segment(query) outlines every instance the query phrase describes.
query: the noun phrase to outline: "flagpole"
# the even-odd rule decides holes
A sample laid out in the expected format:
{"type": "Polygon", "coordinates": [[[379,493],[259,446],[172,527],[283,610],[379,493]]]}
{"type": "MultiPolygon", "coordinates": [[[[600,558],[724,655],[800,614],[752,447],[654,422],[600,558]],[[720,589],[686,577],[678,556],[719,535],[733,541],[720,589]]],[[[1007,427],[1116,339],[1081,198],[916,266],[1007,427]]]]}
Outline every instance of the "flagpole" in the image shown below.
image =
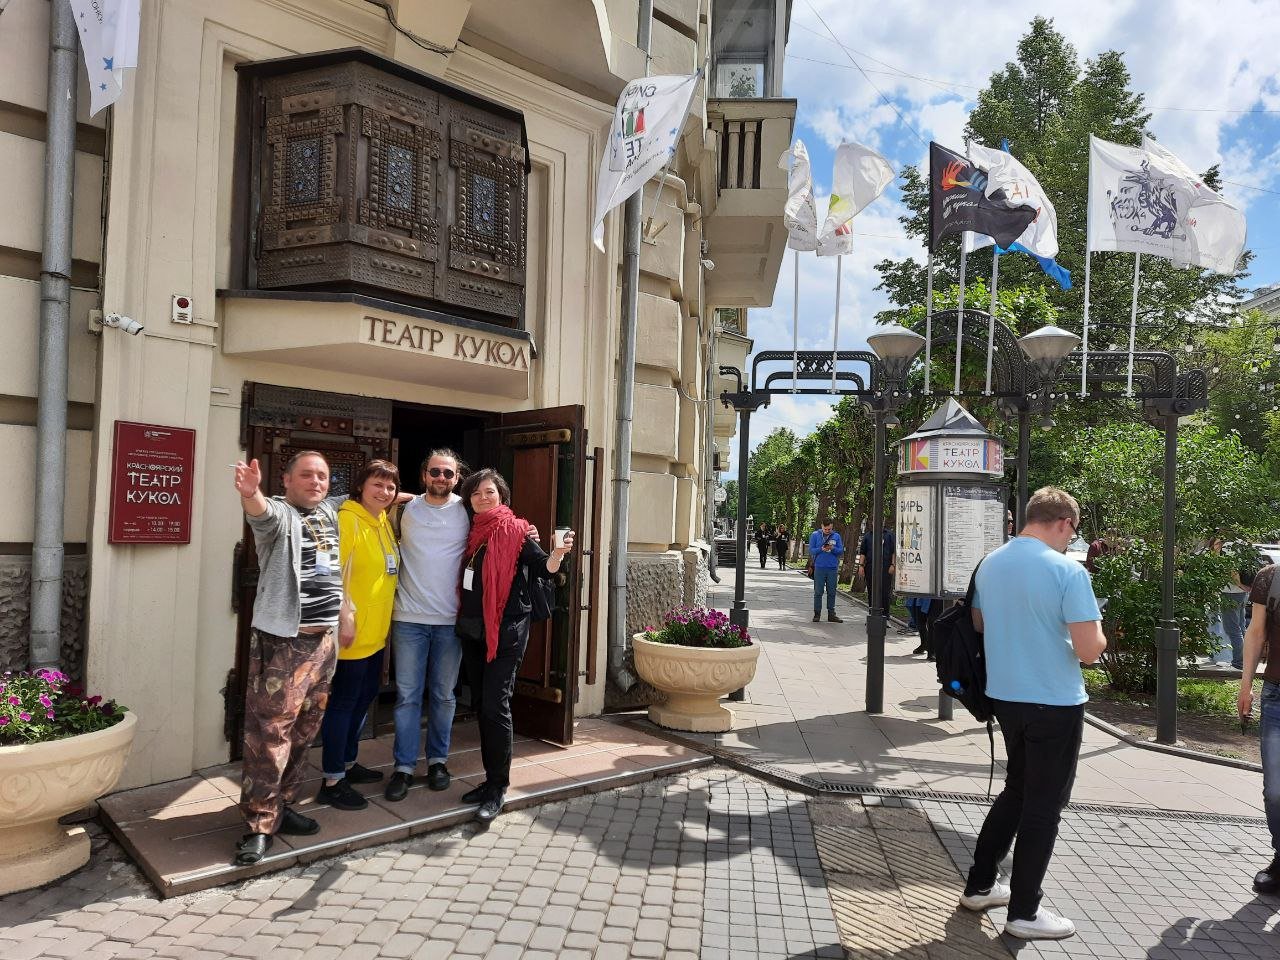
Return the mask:
{"type": "Polygon", "coordinates": [[[999,257],[999,248],[993,239],[993,260],[991,290],[991,298],[989,314],[985,388],[985,394],[990,395],[992,391],[992,376],[995,327],[998,299],[999,257]]]}
{"type": "Polygon", "coordinates": [[[799,288],[799,249],[794,249],[793,254],[794,274],[793,283],[793,373],[791,393],[795,393],[797,389],[798,349],[798,310],[799,288]]]}
{"type": "Polygon", "coordinates": [[[1135,252],[1135,266],[1132,295],[1131,315],[1129,335],[1127,386],[1127,396],[1133,396],[1134,355],[1136,330],[1136,319],[1140,273],[1140,253],[1135,252]]]}
{"type": "Polygon", "coordinates": [[[833,335],[832,378],[831,390],[835,392],[837,384],[838,336],[840,317],[841,287],[842,279],[842,255],[836,255],[837,266],[834,331],[833,335]]]}
{"type": "Polygon", "coordinates": [[[959,278],[959,305],[956,336],[956,349],[953,393],[959,394],[960,390],[965,298],[967,253],[965,247],[964,236],[962,232],[959,278]]]}
{"type": "Polygon", "coordinates": [[[926,303],[925,362],[925,370],[924,391],[927,396],[930,392],[931,386],[931,351],[932,329],[932,304],[934,273],[934,263],[932,247],[928,252],[926,303]]]}
{"type": "MultiPolygon", "coordinates": [[[[1087,176],[1086,209],[1086,242],[1084,268],[1085,273],[1081,354],[1081,397],[1087,397],[1087,374],[1089,347],[1090,309],[1090,296],[1091,236],[1089,228],[1092,205],[1093,177],[1092,179],[1093,135],[1090,133],[1090,165],[1087,176]]],[[[1045,385],[1046,391],[1049,385],[1045,385]]]]}

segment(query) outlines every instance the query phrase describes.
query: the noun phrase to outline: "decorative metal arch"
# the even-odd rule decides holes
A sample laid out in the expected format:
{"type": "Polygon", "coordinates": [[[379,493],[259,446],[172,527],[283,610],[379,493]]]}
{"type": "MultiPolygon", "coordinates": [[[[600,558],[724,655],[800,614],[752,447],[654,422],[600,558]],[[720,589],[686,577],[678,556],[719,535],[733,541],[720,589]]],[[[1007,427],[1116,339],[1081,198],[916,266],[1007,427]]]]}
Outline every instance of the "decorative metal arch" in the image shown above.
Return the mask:
{"type": "MultiPolygon", "coordinates": [[[[1001,397],[1023,396],[1039,386],[1034,370],[1019,345],[1017,335],[1000,319],[995,317],[992,357],[992,396],[1001,397]]],[[[961,310],[946,310],[933,313],[931,320],[931,342],[933,347],[953,345],[957,340],[957,328],[961,310]]],[[[981,348],[978,354],[985,360],[987,353],[987,330],[991,315],[985,311],[967,308],[963,311],[966,331],[979,331],[973,338],[966,336],[964,342],[967,350],[972,342],[981,348]]],[[[911,330],[924,335],[927,320],[922,318],[911,325],[911,330]]],[[[945,396],[953,391],[941,391],[945,396]]]]}

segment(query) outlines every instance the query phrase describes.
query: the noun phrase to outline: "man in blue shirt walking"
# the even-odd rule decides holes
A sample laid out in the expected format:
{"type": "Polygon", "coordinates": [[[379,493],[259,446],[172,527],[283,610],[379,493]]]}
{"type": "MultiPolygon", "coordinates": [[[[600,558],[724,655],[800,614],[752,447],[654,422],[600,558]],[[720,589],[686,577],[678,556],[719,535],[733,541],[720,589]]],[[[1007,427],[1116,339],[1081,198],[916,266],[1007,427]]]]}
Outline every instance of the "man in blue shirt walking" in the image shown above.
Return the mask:
{"type": "Polygon", "coordinates": [[[845,550],[839,532],[834,531],[832,521],[823,518],[820,529],[811,533],[809,540],[809,554],[813,567],[814,591],[814,607],[813,622],[819,622],[821,618],[822,599],[825,590],[827,598],[827,620],[833,623],[843,623],[835,611],[837,576],[841,556],[845,550]]]}
{"type": "Polygon", "coordinates": [[[1079,663],[1095,663],[1106,648],[1099,609],[1087,570],[1064,555],[1079,526],[1080,512],[1077,500],[1058,488],[1040,488],[1028,501],[1024,528],[1019,535],[988,555],[977,569],[973,608],[974,625],[985,633],[986,687],[1006,745],[1007,773],[1004,789],[994,802],[980,832],[961,905],[975,911],[1008,904],[1005,932],[1022,939],[1058,939],[1074,935],[1075,925],[1041,905],[1041,885],[1054,849],[1061,812],[1070,798],[1082,738],[1085,691],[1079,663]],[[999,881],[997,870],[1017,836],[1010,884],[999,881]]]}

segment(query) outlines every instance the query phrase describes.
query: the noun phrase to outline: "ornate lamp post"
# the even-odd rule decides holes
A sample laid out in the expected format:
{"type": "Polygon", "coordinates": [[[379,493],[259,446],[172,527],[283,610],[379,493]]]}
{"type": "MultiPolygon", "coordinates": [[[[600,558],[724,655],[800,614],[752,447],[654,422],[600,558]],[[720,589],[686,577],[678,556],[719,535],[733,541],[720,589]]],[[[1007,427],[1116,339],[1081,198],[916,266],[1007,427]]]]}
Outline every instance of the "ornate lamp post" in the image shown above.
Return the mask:
{"type": "Polygon", "coordinates": [[[1022,398],[1015,398],[1010,405],[1016,407],[1018,417],[1017,490],[1015,528],[1020,530],[1025,523],[1026,502],[1029,496],[1028,477],[1031,418],[1034,411],[1041,412],[1041,426],[1048,430],[1053,424],[1051,414],[1056,395],[1053,388],[1066,357],[1074,351],[1082,340],[1079,336],[1052,325],[1048,325],[1018,339],[1018,344],[1035,373],[1036,383],[1023,385],[1027,388],[1022,398]]]}
{"type": "Polygon", "coordinates": [[[884,506],[886,426],[899,424],[896,412],[906,397],[904,386],[909,367],[924,345],[925,337],[899,325],[879,328],[866,339],[880,363],[883,375],[881,389],[872,393],[867,402],[875,418],[873,499],[870,560],[870,599],[867,623],[868,652],[865,702],[868,713],[883,713],[883,690],[884,658],[888,613],[883,604],[885,571],[883,561],[884,506]]]}

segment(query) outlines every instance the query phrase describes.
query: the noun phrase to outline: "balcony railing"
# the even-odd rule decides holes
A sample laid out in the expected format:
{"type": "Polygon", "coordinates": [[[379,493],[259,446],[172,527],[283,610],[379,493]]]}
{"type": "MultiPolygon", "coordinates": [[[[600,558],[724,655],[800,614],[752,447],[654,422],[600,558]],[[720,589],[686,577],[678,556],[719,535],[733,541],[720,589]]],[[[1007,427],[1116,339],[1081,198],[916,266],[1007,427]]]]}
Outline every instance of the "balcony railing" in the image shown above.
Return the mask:
{"type": "Polygon", "coordinates": [[[777,178],[777,157],[767,156],[771,142],[779,140],[776,128],[785,124],[785,132],[781,138],[785,148],[795,116],[796,101],[789,99],[719,99],[708,103],[709,120],[719,139],[719,189],[758,189],[780,185],[785,187],[786,177],[777,178]]]}

